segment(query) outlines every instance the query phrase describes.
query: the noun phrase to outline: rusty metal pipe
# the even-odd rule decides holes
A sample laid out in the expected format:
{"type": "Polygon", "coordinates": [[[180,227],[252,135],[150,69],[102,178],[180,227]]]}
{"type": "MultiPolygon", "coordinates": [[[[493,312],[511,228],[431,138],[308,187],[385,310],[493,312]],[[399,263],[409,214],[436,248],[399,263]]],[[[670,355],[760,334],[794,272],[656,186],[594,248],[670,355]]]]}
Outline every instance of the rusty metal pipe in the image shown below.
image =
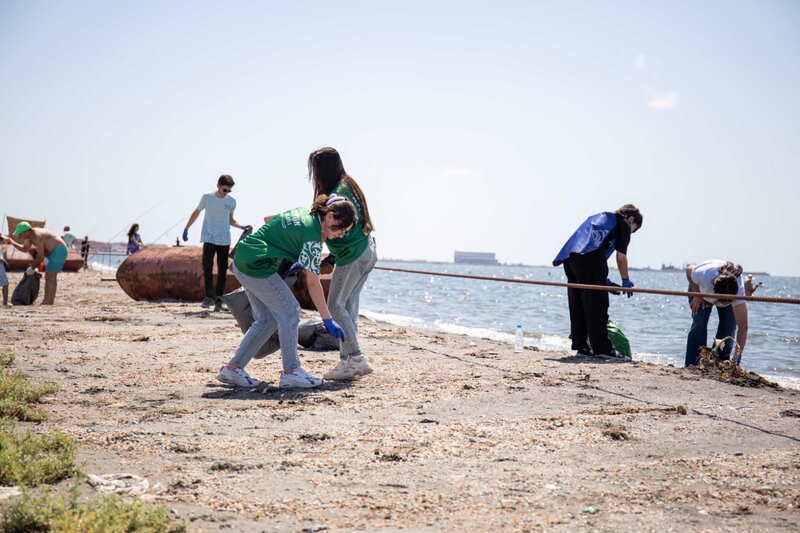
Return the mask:
{"type": "MultiPolygon", "coordinates": [[[[202,301],[205,296],[202,263],[202,249],[195,247],[173,247],[169,248],[145,248],[127,258],[117,269],[116,280],[124,292],[135,300],[153,301],[167,299],[172,299],[196,302],[202,301]]],[[[302,308],[311,310],[315,309],[307,288],[305,273],[301,272],[298,280],[291,289],[302,308]]],[[[230,292],[239,288],[240,284],[230,270],[230,261],[226,280],[226,291],[230,292]]],[[[322,285],[327,299],[331,274],[321,276],[322,285]]],[[[217,272],[215,263],[213,271],[213,282],[216,286],[217,272]]]]}

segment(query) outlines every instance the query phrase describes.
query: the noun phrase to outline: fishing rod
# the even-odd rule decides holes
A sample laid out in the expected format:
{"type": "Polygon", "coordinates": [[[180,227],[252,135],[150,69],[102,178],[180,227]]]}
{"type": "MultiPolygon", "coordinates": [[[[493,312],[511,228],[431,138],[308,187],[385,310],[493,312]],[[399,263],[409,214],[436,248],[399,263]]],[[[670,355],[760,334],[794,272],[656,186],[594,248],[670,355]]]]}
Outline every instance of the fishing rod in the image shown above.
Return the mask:
{"type": "Polygon", "coordinates": [[[133,219],[130,223],[125,226],[118,232],[107,241],[106,242],[110,244],[113,240],[122,233],[126,231],[126,228],[128,228],[137,220],[149,213],[164,203],[164,201],[161,201],[143,213],[133,219]]]}
{"type": "Polygon", "coordinates": [[[737,300],[772,303],[800,304],[800,298],[788,298],[759,296],[727,295],[723,294],[691,292],[638,288],[627,288],[618,286],[598,285],[532,280],[525,280],[517,278],[508,278],[447,273],[388,267],[375,266],[376,270],[456,278],[506,282],[513,283],[593,290],[612,292],[635,292],[649,294],[709,298],[720,300],[737,300]]]}
{"type": "Polygon", "coordinates": [[[149,242],[154,243],[155,243],[164,236],[182,221],[186,218],[182,217],[179,219],[171,226],[164,232],[155,239],[149,242]]]}

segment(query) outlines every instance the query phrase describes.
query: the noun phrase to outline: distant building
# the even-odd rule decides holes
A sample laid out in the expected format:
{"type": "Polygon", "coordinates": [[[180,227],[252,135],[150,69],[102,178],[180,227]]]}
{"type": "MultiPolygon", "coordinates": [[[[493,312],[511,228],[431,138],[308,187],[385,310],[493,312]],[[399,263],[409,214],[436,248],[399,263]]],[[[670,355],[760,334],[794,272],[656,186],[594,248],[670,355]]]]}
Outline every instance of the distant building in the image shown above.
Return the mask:
{"type": "Polygon", "coordinates": [[[483,252],[474,252],[454,251],[454,263],[483,264],[495,265],[499,263],[495,257],[495,253],[483,252]]]}

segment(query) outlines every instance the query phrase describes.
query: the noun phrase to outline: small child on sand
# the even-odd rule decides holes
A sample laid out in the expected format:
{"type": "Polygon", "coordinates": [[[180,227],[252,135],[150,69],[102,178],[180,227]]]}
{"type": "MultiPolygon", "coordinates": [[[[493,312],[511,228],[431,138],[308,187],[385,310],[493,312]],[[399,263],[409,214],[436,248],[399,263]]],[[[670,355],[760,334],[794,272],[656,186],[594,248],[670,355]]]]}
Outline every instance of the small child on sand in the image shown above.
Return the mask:
{"type": "MultiPolygon", "coordinates": [[[[2,293],[3,307],[8,307],[12,306],[8,302],[8,293],[9,281],[5,271],[8,269],[8,264],[3,255],[2,248],[0,248],[0,286],[2,293]]],[[[0,233],[0,243],[7,243],[11,240],[8,239],[0,233]]]]}

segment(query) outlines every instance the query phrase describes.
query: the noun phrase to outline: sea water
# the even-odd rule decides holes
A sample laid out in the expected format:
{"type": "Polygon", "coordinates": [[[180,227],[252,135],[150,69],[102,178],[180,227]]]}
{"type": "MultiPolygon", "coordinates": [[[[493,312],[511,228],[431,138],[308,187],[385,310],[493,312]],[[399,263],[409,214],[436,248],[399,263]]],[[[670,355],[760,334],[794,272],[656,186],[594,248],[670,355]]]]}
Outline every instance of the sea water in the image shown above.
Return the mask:
{"type": "MultiPolygon", "coordinates": [[[[373,270],[361,297],[360,312],[367,317],[395,324],[498,340],[513,346],[515,326],[522,323],[525,334],[525,344],[551,350],[570,351],[567,288],[518,284],[501,281],[487,281],[373,270]]],[[[632,297],[610,295],[609,315],[630,340],[634,360],[684,366],[687,335],[692,322],[688,298],[635,293],[632,297]]],[[[749,334],[741,366],[794,388],[800,388],[800,305],[748,302],[749,334]]],[[[396,263],[380,262],[378,266],[503,278],[567,282],[562,268],[421,263],[396,263]]],[[[630,271],[631,279],[640,288],[686,291],[688,285],[684,271],[630,271]]],[[[755,295],[800,298],[800,277],[757,276],[756,282],[763,283],[755,295]]],[[[709,343],[714,336],[718,322],[717,313],[713,311],[709,323],[709,343]]],[[[611,270],[610,278],[620,283],[618,272],[611,270]]]]}
{"type": "MultiPolygon", "coordinates": [[[[518,284],[501,281],[488,281],[374,270],[370,275],[361,297],[360,313],[368,318],[393,324],[496,340],[513,345],[516,325],[522,323],[526,345],[551,350],[570,352],[569,330],[570,326],[566,288],[518,284]]],[[[683,367],[685,358],[686,340],[691,321],[688,298],[634,293],[633,297],[610,295],[609,316],[629,338],[634,360],[683,367]]],[[[800,305],[748,302],[749,326],[748,340],[741,363],[744,367],[792,388],[800,388],[800,305]]],[[[377,266],[502,278],[567,282],[562,268],[519,266],[494,266],[430,263],[401,263],[379,262],[377,266]]],[[[631,278],[638,288],[686,291],[688,285],[684,271],[630,271],[631,278]]],[[[756,282],[763,283],[755,295],[794,298],[800,297],[800,277],[757,276],[756,282]]],[[[93,254],[89,258],[90,267],[113,273],[126,256],[93,254]]],[[[708,330],[710,343],[718,323],[717,312],[712,312],[708,330]]],[[[618,272],[611,270],[610,279],[620,283],[618,272]]]]}

